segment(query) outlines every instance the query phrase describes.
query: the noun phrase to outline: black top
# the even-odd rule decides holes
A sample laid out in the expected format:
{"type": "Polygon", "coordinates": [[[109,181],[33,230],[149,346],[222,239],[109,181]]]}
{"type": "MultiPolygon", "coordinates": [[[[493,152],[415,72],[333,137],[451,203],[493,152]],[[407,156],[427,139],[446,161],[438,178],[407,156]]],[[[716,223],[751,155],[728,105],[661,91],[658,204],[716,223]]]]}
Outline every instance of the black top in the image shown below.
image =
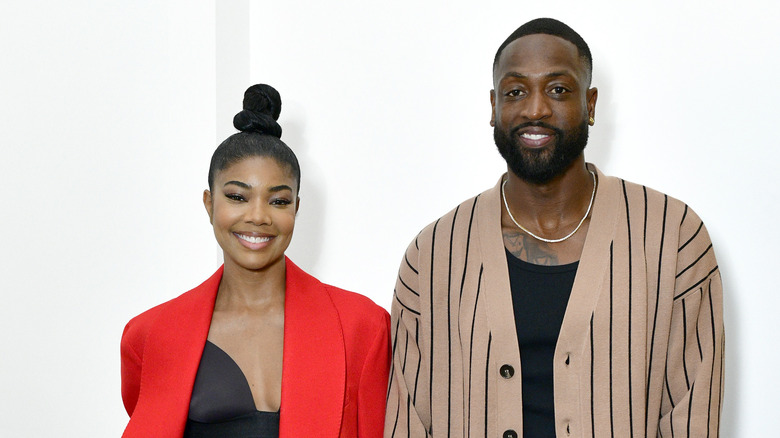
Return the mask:
{"type": "Polygon", "coordinates": [[[558,337],[578,266],[578,262],[564,265],[552,266],[537,265],[523,261],[506,251],[507,256],[515,322],[522,364],[521,369],[523,408],[523,437],[555,437],[554,395],[553,386],[553,358],[558,337]]]}
{"type": "Polygon", "coordinates": [[[210,341],[206,341],[192,392],[188,417],[184,438],[213,438],[217,437],[236,438],[279,438],[279,412],[263,412],[256,409],[252,393],[245,376],[239,367],[229,355],[210,341]]]}

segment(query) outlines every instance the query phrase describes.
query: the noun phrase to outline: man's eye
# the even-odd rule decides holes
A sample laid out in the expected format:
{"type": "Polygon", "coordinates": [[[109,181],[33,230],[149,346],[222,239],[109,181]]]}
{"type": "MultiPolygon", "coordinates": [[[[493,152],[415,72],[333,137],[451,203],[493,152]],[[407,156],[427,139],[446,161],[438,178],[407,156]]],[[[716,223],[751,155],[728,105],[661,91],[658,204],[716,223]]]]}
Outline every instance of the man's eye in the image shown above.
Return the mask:
{"type": "Polygon", "coordinates": [[[245,199],[242,195],[238,194],[230,193],[225,195],[228,198],[234,201],[245,201],[245,199]]]}
{"type": "Polygon", "coordinates": [[[515,89],[516,90],[511,90],[505,94],[506,96],[511,97],[517,97],[521,95],[523,91],[519,90],[515,89]]]}
{"type": "Polygon", "coordinates": [[[556,86],[551,89],[552,94],[562,94],[567,92],[569,91],[565,88],[561,86],[556,86]]]}

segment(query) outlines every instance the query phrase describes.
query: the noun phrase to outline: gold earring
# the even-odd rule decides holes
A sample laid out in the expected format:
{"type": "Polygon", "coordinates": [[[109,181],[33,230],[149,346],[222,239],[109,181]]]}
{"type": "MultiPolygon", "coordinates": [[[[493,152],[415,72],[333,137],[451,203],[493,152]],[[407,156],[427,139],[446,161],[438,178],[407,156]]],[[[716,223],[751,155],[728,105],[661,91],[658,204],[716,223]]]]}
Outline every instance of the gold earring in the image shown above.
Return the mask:
{"type": "Polygon", "coordinates": [[[589,117],[589,125],[593,126],[595,123],[595,119],[593,117],[589,117]]]}

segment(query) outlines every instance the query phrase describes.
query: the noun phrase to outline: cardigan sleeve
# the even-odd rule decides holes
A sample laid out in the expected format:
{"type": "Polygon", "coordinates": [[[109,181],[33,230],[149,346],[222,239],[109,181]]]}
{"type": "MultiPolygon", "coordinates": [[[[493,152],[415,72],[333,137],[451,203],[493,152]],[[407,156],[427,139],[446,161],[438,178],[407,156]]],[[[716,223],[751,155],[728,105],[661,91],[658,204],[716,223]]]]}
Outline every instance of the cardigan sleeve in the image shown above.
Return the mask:
{"type": "Polygon", "coordinates": [[[428,368],[427,360],[421,352],[420,339],[420,301],[418,259],[419,251],[416,240],[407,249],[398,274],[391,310],[392,360],[385,424],[385,437],[427,437],[430,429],[430,397],[427,391],[429,377],[426,372],[428,368]]]}
{"type": "Polygon", "coordinates": [[[693,437],[703,436],[718,437],[720,413],[722,403],[724,336],[722,284],[720,274],[708,233],[701,219],[689,209],[681,225],[676,278],[669,339],[658,436],[693,437]]]}

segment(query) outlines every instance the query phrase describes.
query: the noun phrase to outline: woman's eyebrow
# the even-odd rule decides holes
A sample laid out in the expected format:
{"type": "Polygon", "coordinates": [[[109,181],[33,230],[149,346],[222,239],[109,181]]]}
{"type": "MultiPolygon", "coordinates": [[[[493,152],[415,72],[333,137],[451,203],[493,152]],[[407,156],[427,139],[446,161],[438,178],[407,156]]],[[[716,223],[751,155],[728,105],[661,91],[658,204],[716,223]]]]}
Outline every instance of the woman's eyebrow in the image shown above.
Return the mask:
{"type": "Polygon", "coordinates": [[[290,186],[286,185],[278,185],[268,188],[269,192],[277,192],[281,191],[286,190],[292,191],[292,188],[290,186]]]}
{"type": "Polygon", "coordinates": [[[240,181],[227,181],[223,186],[223,187],[229,185],[236,185],[242,188],[246,189],[250,189],[253,188],[249,185],[240,181]]]}

